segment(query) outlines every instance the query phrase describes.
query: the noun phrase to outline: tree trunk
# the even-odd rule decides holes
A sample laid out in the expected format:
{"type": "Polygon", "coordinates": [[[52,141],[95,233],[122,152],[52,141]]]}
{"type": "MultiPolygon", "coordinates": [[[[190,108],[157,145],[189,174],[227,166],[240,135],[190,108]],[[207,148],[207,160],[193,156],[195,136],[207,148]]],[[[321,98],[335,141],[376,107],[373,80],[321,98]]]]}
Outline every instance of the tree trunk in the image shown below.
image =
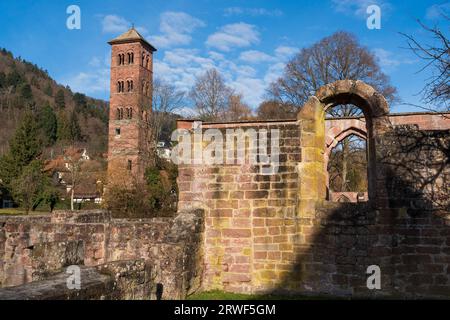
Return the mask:
{"type": "Polygon", "coordinates": [[[349,144],[347,140],[347,139],[344,139],[342,145],[343,146],[342,153],[342,186],[341,191],[343,192],[348,191],[347,175],[348,171],[348,164],[349,144]]]}
{"type": "Polygon", "coordinates": [[[71,211],[74,211],[74,186],[75,188],[74,184],[71,189],[71,211]]]}

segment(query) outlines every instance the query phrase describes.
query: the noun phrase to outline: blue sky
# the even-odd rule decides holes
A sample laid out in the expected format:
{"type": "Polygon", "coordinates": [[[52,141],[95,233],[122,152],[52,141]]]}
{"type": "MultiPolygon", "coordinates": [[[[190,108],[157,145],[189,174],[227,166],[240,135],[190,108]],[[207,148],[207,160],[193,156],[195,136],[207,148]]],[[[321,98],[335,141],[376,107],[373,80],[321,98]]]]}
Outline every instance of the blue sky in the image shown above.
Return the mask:
{"type": "MultiPolygon", "coordinates": [[[[2,26],[0,33],[0,46],[48,70],[49,74],[59,82],[70,86],[73,90],[107,100],[109,96],[109,71],[110,49],[107,41],[125,31],[133,24],[159,50],[155,53],[154,76],[166,80],[187,91],[192,85],[196,76],[211,67],[217,67],[223,74],[228,84],[243,95],[246,100],[254,109],[263,98],[267,85],[282,73],[285,62],[302,47],[308,46],[338,30],[350,31],[356,35],[360,42],[375,53],[384,72],[388,74],[402,101],[416,104],[420,103],[418,94],[430,72],[416,73],[424,64],[405,48],[406,42],[399,32],[413,34],[420,39],[429,41],[415,19],[419,19],[429,25],[439,24],[448,30],[450,26],[437,16],[438,7],[450,9],[450,2],[417,0],[407,1],[380,0],[272,1],[261,0],[233,1],[193,0],[189,1],[171,0],[137,1],[133,0],[83,1],[24,1],[0,1],[0,19],[2,26]],[[382,13],[380,30],[369,30],[366,25],[366,7],[371,4],[379,5],[382,13]],[[81,8],[81,30],[70,30],[66,28],[66,8],[73,3],[81,8]]],[[[413,107],[397,104],[391,106],[391,112],[416,111],[413,107]]]]}

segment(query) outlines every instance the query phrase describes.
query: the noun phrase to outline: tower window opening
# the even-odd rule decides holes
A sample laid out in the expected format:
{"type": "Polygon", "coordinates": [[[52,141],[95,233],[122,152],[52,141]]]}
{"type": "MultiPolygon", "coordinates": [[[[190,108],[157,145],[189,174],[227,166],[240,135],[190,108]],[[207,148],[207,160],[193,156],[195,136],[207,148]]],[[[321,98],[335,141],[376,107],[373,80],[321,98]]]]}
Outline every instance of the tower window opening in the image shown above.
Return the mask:
{"type": "Polygon", "coordinates": [[[131,80],[127,81],[127,90],[128,92],[132,92],[133,90],[133,82],[134,81],[131,80]]]}
{"type": "Polygon", "coordinates": [[[127,170],[130,171],[132,170],[132,161],[130,160],[128,160],[127,165],[127,170]]]}
{"type": "Polygon", "coordinates": [[[124,92],[124,81],[118,81],[117,88],[118,92],[121,93],[119,92],[124,92]]]}
{"type": "Polygon", "coordinates": [[[125,55],[123,54],[119,54],[118,57],[118,65],[124,65],[125,61],[125,55]]]}
{"type": "Polygon", "coordinates": [[[130,119],[132,119],[132,108],[131,107],[126,109],[127,114],[127,118],[130,119]]]}
{"type": "Polygon", "coordinates": [[[120,128],[116,128],[115,131],[116,136],[119,136],[121,133],[121,129],[120,128]]]}
{"type": "Polygon", "coordinates": [[[123,118],[123,108],[118,108],[117,111],[117,118],[118,120],[122,120],[123,118]]]}

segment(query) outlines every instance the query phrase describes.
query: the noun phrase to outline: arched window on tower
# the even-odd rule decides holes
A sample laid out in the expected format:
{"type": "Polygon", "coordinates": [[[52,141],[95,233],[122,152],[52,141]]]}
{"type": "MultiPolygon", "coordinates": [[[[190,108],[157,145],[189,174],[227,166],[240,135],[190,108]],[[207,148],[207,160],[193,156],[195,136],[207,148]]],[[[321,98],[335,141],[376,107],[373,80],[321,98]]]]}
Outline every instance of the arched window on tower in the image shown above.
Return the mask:
{"type": "Polygon", "coordinates": [[[148,70],[149,66],[149,57],[147,54],[146,61],[146,67],[148,70]]]}
{"type": "Polygon", "coordinates": [[[127,90],[128,92],[132,92],[133,90],[133,80],[128,80],[127,83],[127,90]]]}
{"type": "Polygon", "coordinates": [[[142,67],[144,67],[145,61],[145,54],[143,51],[142,54],[141,61],[142,59],[141,63],[142,67]]]}
{"type": "Polygon", "coordinates": [[[133,113],[131,106],[130,108],[128,108],[126,109],[127,115],[127,119],[132,119],[133,113]]]}
{"type": "Polygon", "coordinates": [[[117,120],[122,120],[123,118],[123,109],[124,108],[120,107],[118,108],[117,109],[117,120]]]}
{"type": "Polygon", "coordinates": [[[118,90],[119,94],[120,92],[124,92],[124,81],[118,81],[118,90]]]}
{"type": "Polygon", "coordinates": [[[120,54],[118,55],[119,59],[119,65],[124,65],[125,63],[125,54],[120,54]]]}
{"type": "Polygon", "coordinates": [[[134,56],[133,52],[130,52],[126,55],[128,55],[128,64],[133,64],[134,62],[134,56]]]}

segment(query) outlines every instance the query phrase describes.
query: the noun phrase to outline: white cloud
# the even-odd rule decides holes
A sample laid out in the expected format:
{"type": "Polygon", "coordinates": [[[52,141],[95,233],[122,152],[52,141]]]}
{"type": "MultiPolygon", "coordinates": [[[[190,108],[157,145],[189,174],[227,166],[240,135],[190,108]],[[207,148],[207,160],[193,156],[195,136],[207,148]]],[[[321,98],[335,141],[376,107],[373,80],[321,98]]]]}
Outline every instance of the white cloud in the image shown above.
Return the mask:
{"type": "Polygon", "coordinates": [[[393,69],[402,64],[411,64],[415,62],[414,60],[401,58],[397,57],[391,52],[387,50],[380,48],[374,48],[373,51],[378,60],[379,63],[381,68],[385,70],[393,69]]]}
{"type": "Polygon", "coordinates": [[[101,64],[101,59],[97,57],[93,57],[89,62],[89,66],[94,67],[99,67],[101,64]]]}
{"type": "Polygon", "coordinates": [[[224,60],[225,58],[226,57],[222,54],[214,51],[209,51],[208,54],[211,59],[216,60],[224,60]]]}
{"type": "Polygon", "coordinates": [[[426,12],[426,16],[425,17],[430,20],[437,20],[441,18],[443,18],[443,14],[449,15],[448,14],[450,10],[450,3],[445,3],[443,4],[435,4],[429,7],[426,12]]]}
{"type": "Polygon", "coordinates": [[[122,17],[115,15],[107,15],[103,17],[102,22],[102,31],[105,33],[122,33],[128,30],[131,26],[131,25],[127,20],[122,17]]]}
{"type": "Polygon", "coordinates": [[[382,16],[386,16],[386,15],[391,9],[391,5],[385,0],[332,0],[332,4],[336,12],[342,13],[350,15],[353,15],[362,19],[367,19],[368,15],[366,11],[370,5],[377,5],[380,7],[382,16]]]}
{"type": "Polygon", "coordinates": [[[238,93],[241,93],[243,96],[245,101],[253,107],[257,107],[261,101],[263,96],[266,91],[266,83],[262,80],[257,78],[245,77],[237,77],[236,80],[228,84],[238,93]]]}
{"type": "Polygon", "coordinates": [[[104,59],[96,56],[92,57],[88,63],[89,69],[86,71],[82,71],[75,74],[68,75],[59,82],[69,85],[72,91],[94,96],[105,98],[108,96],[110,84],[110,57],[109,53],[105,53],[104,59]]]}
{"type": "Polygon", "coordinates": [[[275,51],[276,56],[282,59],[286,59],[289,58],[299,51],[299,48],[295,47],[287,46],[280,46],[276,48],[275,51]]]}
{"type": "Polygon", "coordinates": [[[154,74],[155,78],[160,78],[173,84],[181,90],[188,92],[194,84],[196,77],[202,74],[207,70],[211,68],[216,68],[222,75],[227,85],[233,88],[236,93],[243,93],[244,101],[254,108],[258,106],[264,98],[269,84],[279,78],[282,74],[284,70],[286,62],[299,48],[283,45],[276,47],[272,53],[266,53],[254,50],[244,50],[238,55],[238,59],[232,58],[227,54],[211,50],[204,53],[200,50],[179,48],[166,50],[162,60],[155,60],[154,67],[154,74]]]}
{"type": "Polygon", "coordinates": [[[150,40],[156,47],[165,48],[178,45],[186,45],[190,43],[192,39],[191,34],[198,28],[206,26],[204,22],[183,12],[165,12],[161,14],[160,21],[161,19],[160,26],[161,35],[150,37],[150,40]]]}
{"type": "Polygon", "coordinates": [[[217,32],[209,36],[206,42],[207,46],[216,48],[222,51],[229,51],[234,48],[239,47],[247,47],[253,44],[259,43],[259,33],[254,25],[249,24],[241,22],[240,23],[230,24],[224,26],[217,32]]]}
{"type": "Polygon", "coordinates": [[[273,82],[280,78],[285,68],[285,63],[283,62],[277,62],[279,63],[272,64],[268,69],[264,77],[264,80],[267,86],[268,86],[273,82]]]}
{"type": "Polygon", "coordinates": [[[269,62],[274,61],[274,57],[271,56],[263,52],[255,50],[247,50],[249,51],[245,51],[240,54],[239,59],[250,63],[256,63],[269,62]]]}
{"type": "Polygon", "coordinates": [[[269,10],[264,8],[251,8],[233,7],[229,7],[224,10],[224,15],[226,16],[239,15],[262,16],[273,16],[277,17],[283,15],[282,11],[278,9],[273,10],[269,10]]]}
{"type": "Polygon", "coordinates": [[[73,92],[78,92],[90,95],[104,94],[109,92],[109,84],[110,86],[109,78],[110,76],[109,69],[102,69],[104,68],[89,72],[81,72],[77,74],[62,80],[61,82],[69,85],[73,92]]]}

